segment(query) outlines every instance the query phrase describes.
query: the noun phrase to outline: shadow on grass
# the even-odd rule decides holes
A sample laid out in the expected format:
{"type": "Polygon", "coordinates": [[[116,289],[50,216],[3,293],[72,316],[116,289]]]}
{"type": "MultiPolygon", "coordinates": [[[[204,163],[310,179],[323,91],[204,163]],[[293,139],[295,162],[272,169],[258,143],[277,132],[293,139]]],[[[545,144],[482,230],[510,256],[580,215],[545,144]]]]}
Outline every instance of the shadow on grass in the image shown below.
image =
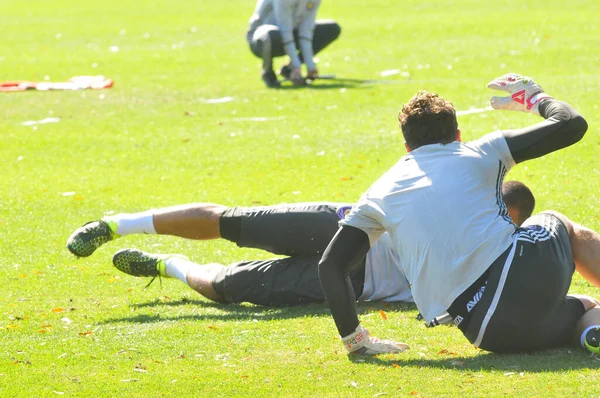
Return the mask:
{"type": "Polygon", "coordinates": [[[318,78],[317,83],[313,83],[304,85],[298,85],[288,84],[288,82],[283,82],[280,89],[285,90],[315,89],[318,90],[334,89],[349,88],[358,88],[362,89],[369,88],[374,85],[400,84],[405,82],[398,80],[390,80],[364,79],[336,77],[337,78],[319,79],[318,78]]]}
{"type": "Polygon", "coordinates": [[[471,372],[488,371],[503,371],[509,376],[514,375],[519,378],[521,372],[528,372],[533,373],[562,371],[591,368],[598,368],[600,364],[597,359],[581,349],[573,347],[540,351],[533,353],[509,354],[499,354],[482,351],[478,356],[451,356],[445,355],[437,359],[396,359],[398,354],[394,354],[394,360],[383,357],[364,357],[348,355],[348,359],[352,362],[368,365],[402,367],[425,368],[450,369],[457,371],[471,372]]]}
{"type": "MultiPolygon", "coordinates": [[[[146,323],[183,320],[250,320],[254,319],[261,320],[276,320],[298,318],[309,316],[330,316],[329,308],[324,303],[316,303],[285,307],[262,306],[246,304],[219,303],[210,301],[194,300],[183,298],[178,300],[161,300],[157,299],[149,302],[131,305],[137,309],[182,306],[194,306],[207,311],[197,314],[170,316],[166,314],[155,315],[151,314],[140,314],[124,317],[108,319],[101,323],[146,323]]],[[[387,311],[407,311],[415,309],[415,305],[408,303],[389,303],[373,302],[371,303],[359,303],[357,309],[360,314],[382,310],[387,311]]]]}

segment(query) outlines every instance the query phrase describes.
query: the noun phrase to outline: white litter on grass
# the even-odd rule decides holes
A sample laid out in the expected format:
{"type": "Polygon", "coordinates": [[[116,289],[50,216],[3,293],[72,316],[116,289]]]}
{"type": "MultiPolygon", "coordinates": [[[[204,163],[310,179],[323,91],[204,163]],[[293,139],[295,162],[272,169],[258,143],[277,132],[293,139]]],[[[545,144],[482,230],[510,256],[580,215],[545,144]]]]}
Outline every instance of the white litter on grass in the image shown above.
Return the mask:
{"type": "Polygon", "coordinates": [[[490,106],[486,106],[488,107],[480,108],[474,108],[462,111],[457,111],[456,114],[458,116],[468,115],[472,114],[488,112],[494,109],[490,106]]]}
{"type": "Polygon", "coordinates": [[[72,196],[76,194],[76,192],[72,191],[70,192],[66,192],[62,193],[62,195],[63,197],[72,196]]]}
{"type": "Polygon", "coordinates": [[[109,49],[111,52],[117,52],[119,51],[119,47],[117,46],[110,46],[109,49]]]}
{"type": "Polygon", "coordinates": [[[381,72],[380,74],[383,78],[384,77],[395,75],[400,73],[400,70],[396,69],[391,69],[393,70],[386,70],[381,72]]]}
{"type": "Polygon", "coordinates": [[[230,102],[234,100],[234,98],[229,96],[225,96],[227,97],[216,98],[208,99],[201,99],[200,101],[207,104],[216,104],[230,102]]]}
{"type": "Polygon", "coordinates": [[[281,120],[285,119],[285,116],[280,116],[276,117],[241,117],[233,118],[233,121],[246,121],[261,122],[270,121],[281,120]]]}
{"type": "Polygon", "coordinates": [[[41,124],[56,123],[60,122],[61,119],[59,118],[47,118],[43,119],[34,121],[27,121],[22,123],[23,126],[32,126],[41,124]]]}

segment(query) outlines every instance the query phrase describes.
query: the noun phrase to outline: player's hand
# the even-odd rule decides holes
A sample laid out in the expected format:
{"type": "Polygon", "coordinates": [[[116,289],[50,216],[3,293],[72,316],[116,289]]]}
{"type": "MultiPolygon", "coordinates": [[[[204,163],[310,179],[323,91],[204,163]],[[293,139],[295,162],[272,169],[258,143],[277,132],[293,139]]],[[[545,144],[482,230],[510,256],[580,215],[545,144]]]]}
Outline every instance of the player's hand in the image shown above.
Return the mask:
{"type": "Polygon", "coordinates": [[[318,78],[319,74],[317,68],[315,68],[307,72],[307,78],[310,80],[314,80],[318,78]]]}
{"type": "Polygon", "coordinates": [[[306,83],[305,79],[302,77],[301,70],[300,68],[294,68],[291,73],[290,75],[290,79],[294,85],[305,85],[306,83]]]}
{"type": "Polygon", "coordinates": [[[353,333],[341,339],[346,349],[350,354],[367,355],[371,356],[379,354],[394,353],[402,352],[409,348],[408,344],[386,340],[380,340],[374,337],[370,336],[368,330],[359,324],[359,325],[353,333]]]}
{"type": "Polygon", "coordinates": [[[503,97],[493,96],[490,102],[493,109],[511,110],[529,112],[539,115],[539,104],[542,99],[551,97],[543,92],[541,86],[534,82],[531,78],[511,73],[502,76],[488,83],[487,87],[491,89],[506,91],[511,95],[508,97],[503,97]]]}

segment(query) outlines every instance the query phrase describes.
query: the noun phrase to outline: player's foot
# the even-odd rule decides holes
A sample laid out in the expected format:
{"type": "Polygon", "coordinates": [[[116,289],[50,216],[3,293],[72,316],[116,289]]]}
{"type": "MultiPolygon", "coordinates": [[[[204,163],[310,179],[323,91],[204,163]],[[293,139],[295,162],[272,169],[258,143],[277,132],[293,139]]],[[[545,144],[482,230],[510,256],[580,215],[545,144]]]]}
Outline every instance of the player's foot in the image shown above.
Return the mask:
{"type": "Polygon", "coordinates": [[[279,75],[280,75],[286,79],[288,79],[289,81],[291,74],[292,70],[292,66],[289,64],[285,64],[279,71],[279,75]]]}
{"type": "Polygon", "coordinates": [[[97,220],[86,223],[78,229],[68,238],[67,247],[70,252],[79,257],[86,257],[91,255],[97,248],[106,243],[119,237],[119,236],[116,232],[116,224],[113,222],[107,222],[103,220],[97,220]]]}
{"type": "Polygon", "coordinates": [[[263,71],[262,76],[262,78],[266,85],[270,88],[279,88],[282,86],[281,85],[275,74],[273,70],[268,70],[270,71],[263,71]]]}
{"type": "Polygon", "coordinates": [[[584,346],[591,352],[596,354],[600,354],[600,328],[596,327],[591,329],[586,333],[585,338],[583,342],[584,346]]]}
{"type": "Polygon", "coordinates": [[[182,255],[174,254],[153,254],[144,252],[137,249],[128,248],[120,250],[113,255],[113,265],[121,271],[130,275],[140,277],[155,277],[157,276],[166,277],[166,267],[165,260],[171,257],[179,257],[188,260],[188,258],[182,255]]]}

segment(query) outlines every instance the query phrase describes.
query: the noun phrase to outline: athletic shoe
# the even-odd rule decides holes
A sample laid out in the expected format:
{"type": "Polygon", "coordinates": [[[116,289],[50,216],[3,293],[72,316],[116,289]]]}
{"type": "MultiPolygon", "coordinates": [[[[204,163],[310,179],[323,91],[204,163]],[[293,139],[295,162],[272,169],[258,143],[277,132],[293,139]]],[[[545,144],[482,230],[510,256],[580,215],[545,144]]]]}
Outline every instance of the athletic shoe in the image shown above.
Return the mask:
{"type": "Polygon", "coordinates": [[[119,237],[119,236],[116,232],[116,223],[112,222],[107,222],[103,220],[97,220],[86,223],[78,229],[68,238],[67,247],[69,251],[78,257],[88,257],[100,246],[119,237]]]}
{"type": "Polygon", "coordinates": [[[584,346],[591,352],[596,354],[600,354],[600,328],[596,327],[591,329],[586,333],[585,338],[583,342],[584,346]]]}
{"type": "Polygon", "coordinates": [[[130,275],[138,277],[154,277],[159,276],[166,277],[166,265],[164,260],[173,257],[178,257],[186,260],[190,260],[186,256],[175,254],[153,254],[130,248],[120,250],[113,255],[113,265],[121,271],[130,275]]]}
{"type": "Polygon", "coordinates": [[[279,88],[282,86],[281,85],[275,74],[273,70],[272,70],[267,71],[262,73],[262,78],[266,85],[270,88],[279,88]]]}
{"type": "Polygon", "coordinates": [[[279,71],[279,75],[280,75],[286,79],[288,79],[289,80],[291,75],[292,69],[291,65],[287,64],[286,63],[279,71]]]}

